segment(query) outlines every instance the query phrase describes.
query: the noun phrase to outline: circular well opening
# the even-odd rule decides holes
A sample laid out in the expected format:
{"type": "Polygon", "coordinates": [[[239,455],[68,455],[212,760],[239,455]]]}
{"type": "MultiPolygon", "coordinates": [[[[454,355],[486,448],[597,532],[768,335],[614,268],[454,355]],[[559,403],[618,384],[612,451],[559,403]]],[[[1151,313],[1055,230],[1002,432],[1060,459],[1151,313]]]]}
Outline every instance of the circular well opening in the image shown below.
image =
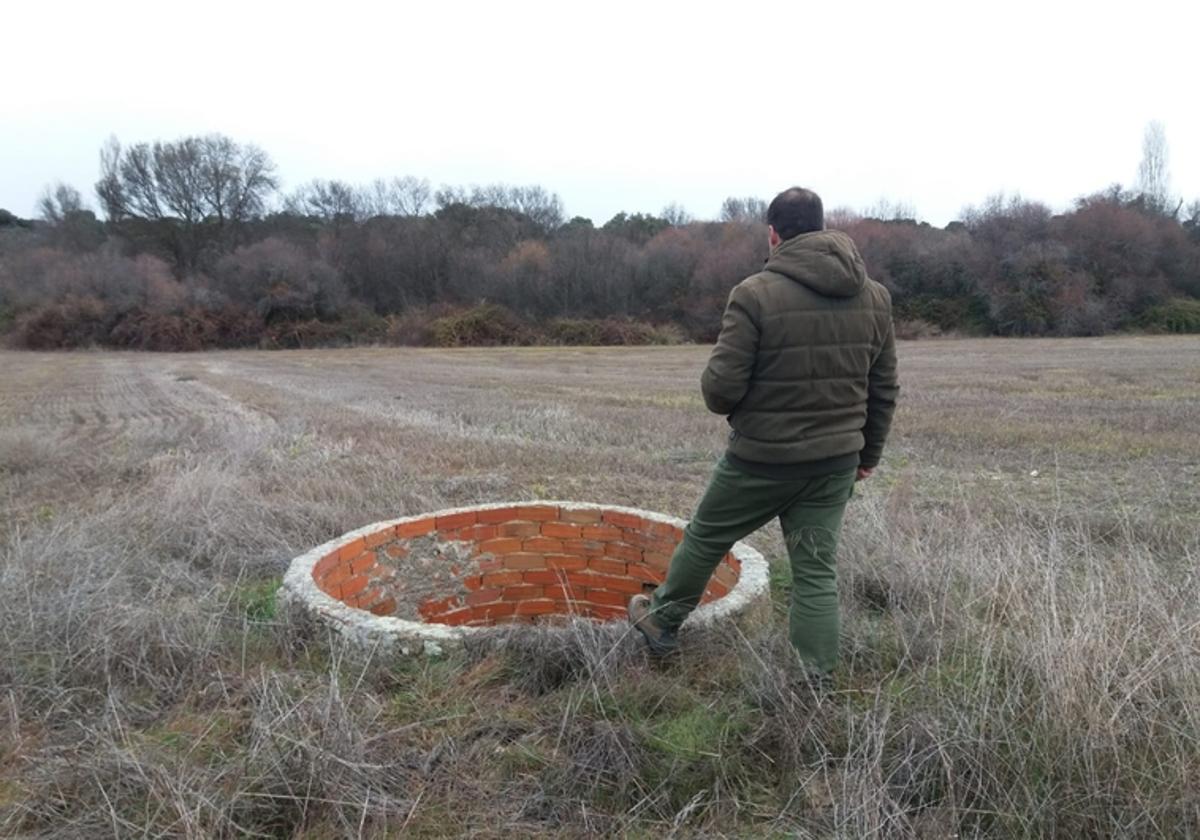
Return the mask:
{"type": "MultiPolygon", "coordinates": [[[[366,526],[294,559],[284,583],[285,595],[303,601],[321,617],[358,636],[385,635],[450,640],[477,629],[512,623],[557,623],[572,616],[601,621],[624,619],[630,596],[656,587],[664,578],[673,550],[683,536],[683,520],[630,508],[566,502],[530,502],[455,509],[366,526]]],[[[759,553],[740,543],[721,560],[692,619],[702,621],[736,611],[766,590],[766,565],[759,553]]]]}

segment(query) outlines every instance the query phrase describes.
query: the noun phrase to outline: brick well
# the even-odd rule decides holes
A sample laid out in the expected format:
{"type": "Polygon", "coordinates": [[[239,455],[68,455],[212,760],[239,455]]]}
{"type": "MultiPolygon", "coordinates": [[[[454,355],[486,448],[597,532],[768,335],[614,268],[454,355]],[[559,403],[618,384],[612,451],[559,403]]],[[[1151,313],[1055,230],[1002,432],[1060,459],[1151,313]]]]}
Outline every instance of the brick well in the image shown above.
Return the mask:
{"type": "MultiPolygon", "coordinates": [[[[286,600],[305,602],[339,628],[365,638],[379,632],[390,638],[436,638],[440,643],[462,637],[461,632],[514,623],[556,624],[573,617],[598,621],[625,620],[627,600],[634,594],[651,591],[664,577],[673,551],[682,538],[684,522],[659,514],[632,509],[566,502],[536,502],[462,508],[366,526],[294,560],[284,583],[286,600]]],[[[740,544],[722,559],[694,616],[718,615],[734,611],[766,591],[766,563],[756,551],[740,544]],[[747,560],[755,570],[752,581],[742,581],[747,560]],[[740,597],[721,602],[738,589],[740,597]]]]}

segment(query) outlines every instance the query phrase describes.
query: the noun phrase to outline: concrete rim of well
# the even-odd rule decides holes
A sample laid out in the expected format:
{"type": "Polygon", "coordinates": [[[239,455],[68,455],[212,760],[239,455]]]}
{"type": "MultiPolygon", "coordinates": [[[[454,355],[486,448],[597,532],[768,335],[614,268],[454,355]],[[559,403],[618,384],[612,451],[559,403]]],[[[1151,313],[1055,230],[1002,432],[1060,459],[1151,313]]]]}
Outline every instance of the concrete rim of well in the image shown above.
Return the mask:
{"type": "MultiPolygon", "coordinates": [[[[280,592],[283,602],[308,610],[351,641],[368,646],[396,646],[406,655],[419,648],[427,653],[439,653],[445,648],[460,644],[471,635],[496,631],[494,626],[455,626],[420,622],[393,616],[380,616],[339,601],[320,589],[313,577],[314,565],[329,553],[360,538],[409,522],[461,513],[500,509],[523,505],[547,505],[572,510],[595,510],[631,514],[647,520],[684,528],[688,522],[677,517],[633,507],[572,501],[526,500],[461,506],[371,523],[341,535],[294,558],[285,574],[280,592]]],[[[726,595],[696,608],[685,623],[684,627],[705,627],[737,615],[768,591],[769,579],[768,565],[761,553],[740,540],[730,550],[742,566],[736,585],[726,595]]]]}

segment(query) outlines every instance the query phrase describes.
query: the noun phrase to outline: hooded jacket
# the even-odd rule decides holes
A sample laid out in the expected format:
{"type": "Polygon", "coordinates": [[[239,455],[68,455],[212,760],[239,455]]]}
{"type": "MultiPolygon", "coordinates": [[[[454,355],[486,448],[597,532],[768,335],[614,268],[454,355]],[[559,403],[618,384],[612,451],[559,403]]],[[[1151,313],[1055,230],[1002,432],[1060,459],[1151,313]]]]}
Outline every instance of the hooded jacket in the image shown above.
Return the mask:
{"type": "Polygon", "coordinates": [[[724,312],[720,334],[700,381],[707,408],[727,417],[731,430],[728,452],[736,460],[770,465],[832,463],[831,472],[850,464],[873,468],[879,463],[899,391],[889,291],[867,276],[863,261],[850,237],[835,230],[802,234],[780,243],[762,270],[734,287],[724,312]]]}

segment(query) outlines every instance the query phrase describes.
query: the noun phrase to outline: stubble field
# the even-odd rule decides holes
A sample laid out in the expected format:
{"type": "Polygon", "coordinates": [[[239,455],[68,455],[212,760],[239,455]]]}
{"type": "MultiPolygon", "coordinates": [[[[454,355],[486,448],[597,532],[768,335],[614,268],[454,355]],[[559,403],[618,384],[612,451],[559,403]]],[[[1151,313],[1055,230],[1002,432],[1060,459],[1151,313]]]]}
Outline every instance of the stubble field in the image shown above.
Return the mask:
{"type": "Polygon", "coordinates": [[[818,837],[1196,836],[1200,826],[1200,340],[1194,338],[912,342],[901,346],[902,400],[882,467],[851,501],[840,551],[844,663],[832,694],[813,694],[784,643],[788,581],[777,525],[749,539],[773,563],[772,612],[727,635],[694,635],[676,661],[655,665],[620,631],[581,624],[565,635],[521,630],[446,658],[382,661],[293,630],[272,594],[291,556],[368,522],[463,504],[543,497],[629,505],[688,517],[725,442],[723,420],[704,411],[697,384],[708,348],[369,350],[178,355],[0,353],[0,835],[19,837],[667,836],[818,837]]]}

